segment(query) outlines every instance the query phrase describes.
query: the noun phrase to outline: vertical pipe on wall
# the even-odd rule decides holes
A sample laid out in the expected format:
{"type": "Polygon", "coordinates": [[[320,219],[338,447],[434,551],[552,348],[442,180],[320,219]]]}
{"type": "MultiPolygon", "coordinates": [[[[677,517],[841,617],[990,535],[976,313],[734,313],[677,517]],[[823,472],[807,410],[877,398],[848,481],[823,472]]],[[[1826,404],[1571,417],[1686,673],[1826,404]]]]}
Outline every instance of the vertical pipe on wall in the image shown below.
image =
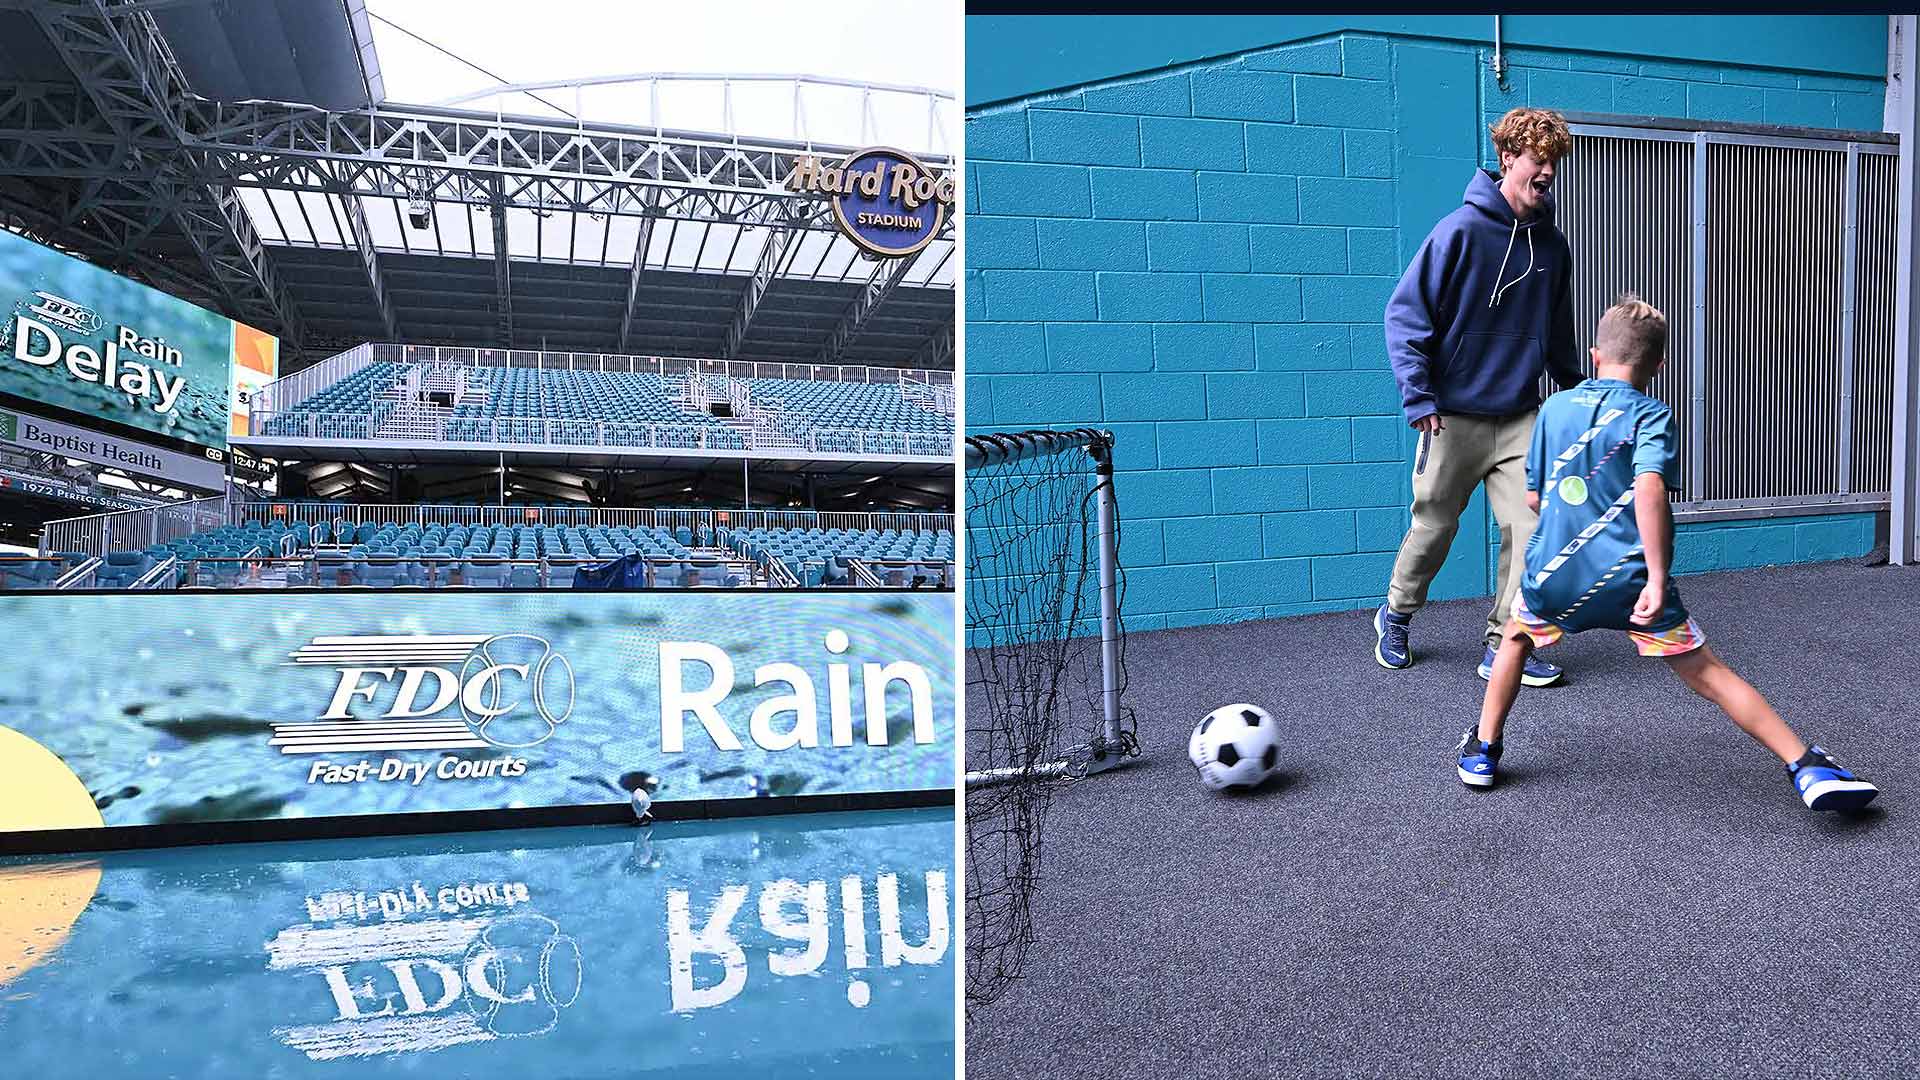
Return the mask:
{"type": "Polygon", "coordinates": [[[1847,147],[1844,201],[1844,241],[1842,251],[1842,303],[1840,337],[1840,382],[1838,428],[1837,492],[1844,495],[1850,493],[1853,464],[1857,289],[1858,227],[1860,196],[1860,144],[1850,141],[1847,147]]]}
{"type": "Polygon", "coordinates": [[[1687,501],[1697,501],[1709,497],[1704,490],[1707,411],[1705,397],[1707,380],[1706,327],[1708,241],[1708,144],[1705,132],[1694,136],[1691,203],[1693,234],[1692,267],[1692,304],[1690,372],[1691,406],[1687,482],[1687,501]]]}
{"type": "Polygon", "coordinates": [[[1900,144],[1897,161],[1894,356],[1893,446],[1889,532],[1889,559],[1895,564],[1910,564],[1916,557],[1915,513],[1916,475],[1915,441],[1917,421],[1913,313],[1915,234],[1915,137],[1920,128],[1920,112],[1909,84],[1916,65],[1916,16],[1898,16],[1894,30],[1898,53],[1898,69],[1890,74],[1890,98],[1897,90],[1900,104],[1895,121],[1900,144]]]}
{"type": "Polygon", "coordinates": [[[1494,26],[1494,49],[1492,61],[1492,68],[1497,82],[1504,84],[1505,72],[1505,61],[1503,49],[1502,24],[1502,17],[1497,14],[1493,16],[1494,26]]]}

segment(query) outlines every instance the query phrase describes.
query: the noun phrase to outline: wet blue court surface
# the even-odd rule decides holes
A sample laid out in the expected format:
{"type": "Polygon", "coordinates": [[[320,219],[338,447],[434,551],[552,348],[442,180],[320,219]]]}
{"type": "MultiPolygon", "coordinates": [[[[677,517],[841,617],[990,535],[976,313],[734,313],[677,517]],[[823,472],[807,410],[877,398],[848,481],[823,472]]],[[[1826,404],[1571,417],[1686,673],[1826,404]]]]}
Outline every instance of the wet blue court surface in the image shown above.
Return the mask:
{"type": "Polygon", "coordinates": [[[62,859],[0,859],[0,1044],[10,1077],[183,1077],[432,1076],[616,1077],[666,1075],[951,1077],[954,1065],[953,811],[941,809],[691,823],[212,847],[62,859]]]}

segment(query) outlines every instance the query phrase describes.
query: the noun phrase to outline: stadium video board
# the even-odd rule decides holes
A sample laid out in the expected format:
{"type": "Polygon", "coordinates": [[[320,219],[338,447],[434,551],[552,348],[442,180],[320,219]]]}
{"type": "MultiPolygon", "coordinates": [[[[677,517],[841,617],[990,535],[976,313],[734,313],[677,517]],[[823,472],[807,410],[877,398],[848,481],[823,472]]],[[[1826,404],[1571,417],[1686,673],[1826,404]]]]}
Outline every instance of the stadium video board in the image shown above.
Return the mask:
{"type": "Polygon", "coordinates": [[[0,598],[0,620],[11,632],[0,710],[0,832],[630,803],[633,789],[646,788],[655,802],[944,790],[954,785],[954,599],[952,593],[560,593],[134,593],[0,598]]]}
{"type": "Polygon", "coordinates": [[[230,431],[242,429],[251,392],[277,376],[279,341],[266,333],[0,229],[0,403],[56,423],[41,426],[54,441],[36,448],[194,484],[197,479],[173,476],[171,454],[223,463],[230,431]],[[149,453],[143,443],[168,453],[149,453]]]}

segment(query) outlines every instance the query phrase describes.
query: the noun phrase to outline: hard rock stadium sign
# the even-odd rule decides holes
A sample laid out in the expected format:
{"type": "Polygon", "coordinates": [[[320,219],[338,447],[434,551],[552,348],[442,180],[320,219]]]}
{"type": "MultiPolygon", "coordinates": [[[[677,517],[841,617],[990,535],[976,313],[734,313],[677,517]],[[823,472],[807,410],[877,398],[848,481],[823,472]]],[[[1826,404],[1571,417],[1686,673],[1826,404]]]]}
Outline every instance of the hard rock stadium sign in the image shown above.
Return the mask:
{"type": "Polygon", "coordinates": [[[826,163],[811,155],[798,157],[785,185],[789,191],[829,196],[840,231],[869,254],[888,258],[910,256],[925,247],[937,235],[953,205],[956,195],[953,174],[930,169],[906,152],[884,147],[855,151],[839,164],[826,163]]]}

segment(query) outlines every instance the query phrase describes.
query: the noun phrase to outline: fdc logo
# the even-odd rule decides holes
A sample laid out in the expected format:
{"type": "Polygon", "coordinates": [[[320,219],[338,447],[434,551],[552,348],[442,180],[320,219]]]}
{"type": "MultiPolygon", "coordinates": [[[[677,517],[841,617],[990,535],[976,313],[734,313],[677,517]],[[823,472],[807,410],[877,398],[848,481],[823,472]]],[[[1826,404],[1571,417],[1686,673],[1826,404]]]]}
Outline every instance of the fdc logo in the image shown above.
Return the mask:
{"type": "Polygon", "coordinates": [[[922,250],[938,233],[956,198],[953,175],[928,168],[906,152],[883,146],[856,151],[841,165],[827,165],[808,155],[797,159],[786,183],[787,190],[828,195],[840,231],[869,253],[883,257],[903,257],[922,250]]]}
{"type": "Polygon", "coordinates": [[[576,689],[571,665],[545,638],[524,634],[491,635],[319,636],[290,657],[294,664],[335,667],[339,674],[327,707],[315,722],[276,724],[273,741],[285,754],[391,750],[422,750],[494,747],[520,750],[543,743],[571,716],[576,689]],[[353,711],[357,701],[365,701],[373,710],[353,711]]]}

